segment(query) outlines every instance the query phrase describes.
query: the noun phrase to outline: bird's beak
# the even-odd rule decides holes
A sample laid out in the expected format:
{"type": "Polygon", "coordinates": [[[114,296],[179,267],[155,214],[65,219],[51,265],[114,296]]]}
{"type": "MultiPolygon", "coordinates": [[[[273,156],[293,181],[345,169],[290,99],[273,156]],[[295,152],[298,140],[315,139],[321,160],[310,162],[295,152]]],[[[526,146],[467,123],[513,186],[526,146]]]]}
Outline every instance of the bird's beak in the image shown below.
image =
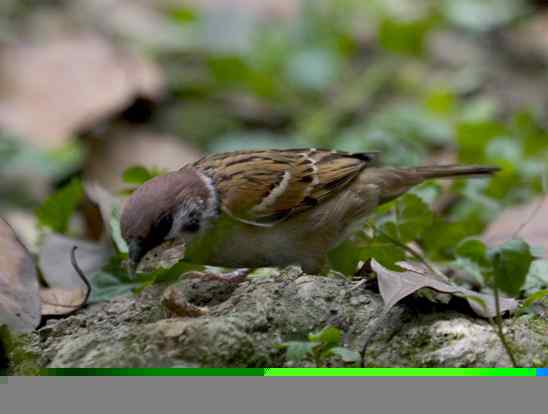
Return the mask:
{"type": "Polygon", "coordinates": [[[133,278],[135,277],[138,266],[140,262],[145,255],[146,254],[146,250],[142,241],[138,240],[132,240],[128,243],[129,253],[129,264],[128,269],[129,275],[133,278]]]}

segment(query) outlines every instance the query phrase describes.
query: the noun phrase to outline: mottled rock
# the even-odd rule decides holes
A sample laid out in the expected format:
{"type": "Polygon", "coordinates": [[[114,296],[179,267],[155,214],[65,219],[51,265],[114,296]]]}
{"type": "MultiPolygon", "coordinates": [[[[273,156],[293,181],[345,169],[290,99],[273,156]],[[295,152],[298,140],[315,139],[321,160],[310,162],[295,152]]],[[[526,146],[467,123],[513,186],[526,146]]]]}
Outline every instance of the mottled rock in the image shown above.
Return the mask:
{"type": "MultiPolygon", "coordinates": [[[[18,338],[17,344],[9,349],[9,355],[17,354],[26,356],[12,361],[11,372],[33,371],[28,367],[157,367],[194,366],[221,367],[313,366],[313,361],[287,362],[284,351],[279,345],[287,341],[306,340],[308,334],[332,325],[342,330],[344,346],[358,352],[383,307],[381,296],[361,286],[355,289],[352,282],[337,278],[306,275],[297,268],[291,267],[258,277],[252,277],[215,302],[210,293],[219,290],[218,282],[187,280],[171,286],[190,290],[184,298],[197,306],[208,306],[208,314],[196,317],[174,317],[162,301],[166,285],[157,285],[146,289],[138,296],[124,296],[105,303],[95,304],[68,318],[49,322],[37,332],[18,338]]],[[[509,366],[510,362],[490,324],[469,314],[460,313],[450,305],[434,305],[422,299],[409,298],[393,308],[369,345],[365,360],[368,366],[397,366],[482,367],[509,366]]],[[[546,366],[548,345],[546,320],[526,315],[504,323],[508,338],[522,366],[546,366]]],[[[334,357],[324,362],[328,366],[340,366],[345,363],[334,357]]]]}

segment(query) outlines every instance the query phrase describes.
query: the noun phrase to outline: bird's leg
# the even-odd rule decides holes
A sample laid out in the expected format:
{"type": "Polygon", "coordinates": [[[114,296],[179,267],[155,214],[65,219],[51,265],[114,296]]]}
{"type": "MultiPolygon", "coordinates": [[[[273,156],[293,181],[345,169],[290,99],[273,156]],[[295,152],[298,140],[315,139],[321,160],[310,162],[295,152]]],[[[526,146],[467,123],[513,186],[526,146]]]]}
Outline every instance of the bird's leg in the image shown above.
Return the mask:
{"type": "Polygon", "coordinates": [[[246,268],[237,269],[230,272],[222,273],[224,272],[206,271],[193,271],[185,273],[185,278],[190,279],[194,278],[209,281],[219,281],[231,284],[238,284],[246,280],[248,276],[251,272],[251,270],[246,268]]]}

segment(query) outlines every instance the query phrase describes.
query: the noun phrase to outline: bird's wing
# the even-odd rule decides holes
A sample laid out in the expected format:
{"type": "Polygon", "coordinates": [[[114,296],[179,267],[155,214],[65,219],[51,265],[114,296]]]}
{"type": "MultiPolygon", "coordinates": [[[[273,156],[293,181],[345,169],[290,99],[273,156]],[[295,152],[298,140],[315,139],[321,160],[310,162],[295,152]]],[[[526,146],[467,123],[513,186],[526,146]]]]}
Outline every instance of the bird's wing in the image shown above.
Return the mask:
{"type": "Polygon", "coordinates": [[[211,155],[196,162],[194,166],[213,179],[222,201],[222,209],[229,215],[243,222],[260,226],[271,226],[284,220],[292,214],[314,207],[337,193],[347,185],[365,168],[375,160],[377,153],[362,153],[356,154],[327,150],[304,149],[284,150],[246,151],[211,155]]]}

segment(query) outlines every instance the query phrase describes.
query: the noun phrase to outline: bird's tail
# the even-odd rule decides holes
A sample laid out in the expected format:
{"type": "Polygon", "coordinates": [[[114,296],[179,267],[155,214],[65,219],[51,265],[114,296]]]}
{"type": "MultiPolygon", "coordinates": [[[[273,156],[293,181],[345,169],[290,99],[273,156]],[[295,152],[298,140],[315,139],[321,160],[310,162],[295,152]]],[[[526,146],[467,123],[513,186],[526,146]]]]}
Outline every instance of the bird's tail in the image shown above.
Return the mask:
{"type": "Polygon", "coordinates": [[[491,176],[501,169],[495,166],[471,165],[439,165],[435,166],[427,166],[404,168],[383,167],[364,170],[366,182],[376,183],[380,191],[380,204],[389,201],[401,195],[414,186],[421,183],[427,179],[468,177],[470,178],[491,176]]]}
{"type": "Polygon", "coordinates": [[[500,168],[495,166],[475,165],[439,165],[435,166],[425,166],[406,169],[408,173],[415,176],[420,181],[433,178],[449,178],[463,176],[472,178],[475,177],[482,177],[495,174],[496,172],[500,171],[500,168]]]}

